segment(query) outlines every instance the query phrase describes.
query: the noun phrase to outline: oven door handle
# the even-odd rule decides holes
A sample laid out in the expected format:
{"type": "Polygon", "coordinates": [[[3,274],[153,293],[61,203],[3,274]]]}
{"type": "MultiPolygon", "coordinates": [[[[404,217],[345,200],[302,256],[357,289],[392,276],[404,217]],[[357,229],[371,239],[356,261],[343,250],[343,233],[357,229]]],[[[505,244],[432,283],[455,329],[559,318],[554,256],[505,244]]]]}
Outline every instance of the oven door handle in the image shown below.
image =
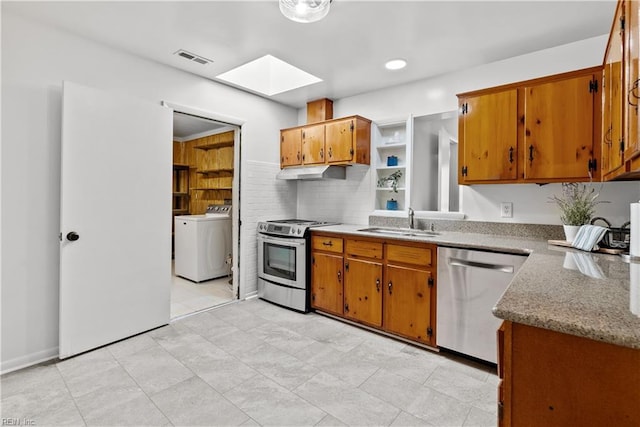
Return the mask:
{"type": "Polygon", "coordinates": [[[291,238],[281,237],[283,238],[278,237],[276,238],[259,234],[258,239],[260,242],[277,244],[290,246],[303,247],[306,243],[304,238],[291,238]]]}

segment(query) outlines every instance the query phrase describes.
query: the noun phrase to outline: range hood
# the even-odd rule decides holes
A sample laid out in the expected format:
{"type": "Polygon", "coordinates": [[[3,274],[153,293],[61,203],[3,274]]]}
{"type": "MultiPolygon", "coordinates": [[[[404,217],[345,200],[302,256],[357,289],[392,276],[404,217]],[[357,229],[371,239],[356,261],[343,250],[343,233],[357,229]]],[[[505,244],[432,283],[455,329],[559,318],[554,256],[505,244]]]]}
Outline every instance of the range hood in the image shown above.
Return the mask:
{"type": "Polygon", "coordinates": [[[288,167],[283,169],[277,174],[276,178],[286,180],[310,180],[333,179],[346,179],[346,166],[317,165],[319,166],[288,167]]]}

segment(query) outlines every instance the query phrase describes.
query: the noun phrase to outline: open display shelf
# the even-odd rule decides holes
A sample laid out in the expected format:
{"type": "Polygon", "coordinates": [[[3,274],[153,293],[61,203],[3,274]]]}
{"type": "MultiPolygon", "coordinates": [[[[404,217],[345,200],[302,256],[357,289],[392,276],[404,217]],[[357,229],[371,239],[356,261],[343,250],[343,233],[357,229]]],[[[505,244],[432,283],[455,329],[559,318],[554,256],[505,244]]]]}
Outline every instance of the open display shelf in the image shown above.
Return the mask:
{"type": "Polygon", "coordinates": [[[375,147],[374,155],[372,160],[375,166],[375,210],[387,210],[387,201],[392,200],[396,201],[397,209],[392,210],[405,211],[409,205],[409,187],[411,172],[410,167],[411,151],[411,129],[412,117],[403,119],[375,122],[377,130],[374,134],[373,142],[375,147]],[[398,181],[397,192],[394,192],[390,186],[379,184],[380,179],[387,177],[399,171],[403,174],[398,181]]]}

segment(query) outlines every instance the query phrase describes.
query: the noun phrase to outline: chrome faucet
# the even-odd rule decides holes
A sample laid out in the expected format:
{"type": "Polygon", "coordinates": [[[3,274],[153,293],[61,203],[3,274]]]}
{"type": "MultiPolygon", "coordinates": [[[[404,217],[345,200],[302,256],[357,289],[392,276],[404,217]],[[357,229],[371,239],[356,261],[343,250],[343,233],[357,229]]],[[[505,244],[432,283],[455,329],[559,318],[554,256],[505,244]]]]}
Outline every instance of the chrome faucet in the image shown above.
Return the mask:
{"type": "Polygon", "coordinates": [[[414,219],[414,211],[410,206],[408,209],[408,220],[410,230],[415,228],[414,219]]]}

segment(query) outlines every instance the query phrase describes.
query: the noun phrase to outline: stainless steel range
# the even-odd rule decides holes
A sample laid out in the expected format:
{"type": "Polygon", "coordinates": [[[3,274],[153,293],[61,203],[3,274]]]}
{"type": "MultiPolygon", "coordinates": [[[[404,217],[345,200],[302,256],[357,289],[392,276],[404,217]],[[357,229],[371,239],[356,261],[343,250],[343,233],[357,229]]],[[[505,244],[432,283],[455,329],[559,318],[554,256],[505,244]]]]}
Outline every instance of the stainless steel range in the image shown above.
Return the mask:
{"type": "Polygon", "coordinates": [[[309,265],[311,249],[310,240],[310,228],[336,224],[334,223],[294,219],[259,222],[257,227],[258,235],[258,296],[263,299],[288,308],[307,313],[310,308],[310,270],[309,265]]]}

